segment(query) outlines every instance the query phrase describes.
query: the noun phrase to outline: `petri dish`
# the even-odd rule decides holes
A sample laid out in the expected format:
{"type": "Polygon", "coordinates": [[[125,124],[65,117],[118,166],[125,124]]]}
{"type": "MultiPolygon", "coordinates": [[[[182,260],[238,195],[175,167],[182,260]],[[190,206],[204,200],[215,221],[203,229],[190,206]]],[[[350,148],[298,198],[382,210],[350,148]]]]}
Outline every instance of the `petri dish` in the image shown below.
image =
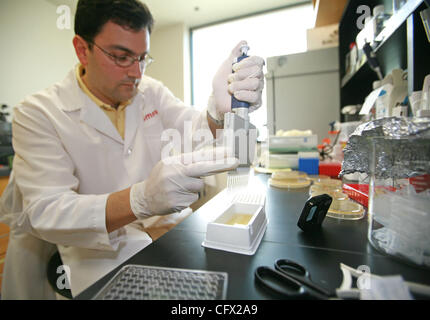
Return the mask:
{"type": "Polygon", "coordinates": [[[315,184],[311,186],[310,190],[310,194],[315,193],[320,194],[332,192],[342,192],[342,188],[341,187],[333,186],[327,186],[315,185],[315,184]]]}
{"type": "Polygon", "coordinates": [[[295,179],[302,178],[306,178],[307,176],[308,175],[304,172],[296,171],[276,171],[272,173],[271,178],[275,180],[295,179]]]}
{"type": "Polygon", "coordinates": [[[295,189],[308,187],[310,185],[311,181],[303,178],[293,179],[288,179],[278,180],[270,178],[269,180],[269,184],[274,187],[280,188],[291,189],[295,189]]]}
{"type": "Polygon", "coordinates": [[[254,170],[256,173],[260,173],[271,174],[275,172],[288,172],[293,170],[290,168],[277,169],[269,168],[258,166],[253,166],[254,170]]]}
{"type": "Polygon", "coordinates": [[[332,187],[336,187],[341,189],[342,187],[342,182],[341,180],[331,179],[322,179],[318,181],[314,181],[314,185],[319,186],[332,187]]]}
{"type": "Polygon", "coordinates": [[[309,179],[313,181],[318,181],[322,180],[331,179],[329,176],[325,175],[309,175],[308,178],[309,179]]]}
{"type": "Polygon", "coordinates": [[[331,196],[333,200],[337,200],[342,201],[340,200],[345,200],[349,199],[348,195],[342,192],[336,191],[331,191],[333,190],[327,191],[323,190],[314,188],[310,193],[311,197],[312,197],[323,194],[327,194],[331,196]]]}
{"type": "Polygon", "coordinates": [[[357,220],[363,218],[365,213],[363,206],[349,199],[342,200],[338,200],[333,198],[333,201],[326,215],[327,216],[333,218],[347,220],[357,220]]]}

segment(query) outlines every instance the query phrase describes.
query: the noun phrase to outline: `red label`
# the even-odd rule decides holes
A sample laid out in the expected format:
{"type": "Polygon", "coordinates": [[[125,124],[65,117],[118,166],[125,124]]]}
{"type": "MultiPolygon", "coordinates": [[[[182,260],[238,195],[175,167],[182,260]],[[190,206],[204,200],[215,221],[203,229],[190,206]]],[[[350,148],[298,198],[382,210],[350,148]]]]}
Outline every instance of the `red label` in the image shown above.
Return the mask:
{"type": "Polygon", "coordinates": [[[154,112],[149,113],[144,116],[144,121],[146,121],[156,116],[157,114],[158,116],[158,111],[156,110],[152,111],[154,112]]]}

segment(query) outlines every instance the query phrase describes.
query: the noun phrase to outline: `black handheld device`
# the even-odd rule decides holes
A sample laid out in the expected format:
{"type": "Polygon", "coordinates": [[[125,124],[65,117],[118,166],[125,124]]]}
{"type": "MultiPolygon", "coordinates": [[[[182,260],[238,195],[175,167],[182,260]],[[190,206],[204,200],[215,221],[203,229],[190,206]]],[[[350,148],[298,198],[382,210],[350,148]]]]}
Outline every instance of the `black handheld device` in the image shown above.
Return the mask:
{"type": "Polygon", "coordinates": [[[314,196],[307,200],[301,214],[297,224],[302,230],[306,232],[311,231],[315,231],[320,229],[321,225],[332,202],[332,197],[327,194],[320,194],[322,195],[314,196]]]}

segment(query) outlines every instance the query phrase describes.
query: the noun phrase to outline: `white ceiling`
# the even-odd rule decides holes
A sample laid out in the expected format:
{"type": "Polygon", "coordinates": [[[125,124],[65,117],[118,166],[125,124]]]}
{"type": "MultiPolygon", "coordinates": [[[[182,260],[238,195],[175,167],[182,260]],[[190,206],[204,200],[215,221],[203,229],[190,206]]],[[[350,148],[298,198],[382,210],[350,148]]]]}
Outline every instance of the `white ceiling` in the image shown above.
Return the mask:
{"type": "MultiPolygon", "coordinates": [[[[284,7],[298,3],[309,2],[312,0],[140,0],[148,6],[155,20],[155,29],[173,24],[182,23],[189,27],[199,26],[246,15],[284,7]]],[[[57,6],[62,5],[69,5],[74,13],[77,0],[45,0],[57,6]]]]}
{"type": "Polygon", "coordinates": [[[154,17],[155,21],[155,27],[158,28],[171,24],[182,23],[189,27],[199,26],[211,23],[260,12],[279,8],[305,1],[303,0],[142,0],[148,6],[154,17]]]}

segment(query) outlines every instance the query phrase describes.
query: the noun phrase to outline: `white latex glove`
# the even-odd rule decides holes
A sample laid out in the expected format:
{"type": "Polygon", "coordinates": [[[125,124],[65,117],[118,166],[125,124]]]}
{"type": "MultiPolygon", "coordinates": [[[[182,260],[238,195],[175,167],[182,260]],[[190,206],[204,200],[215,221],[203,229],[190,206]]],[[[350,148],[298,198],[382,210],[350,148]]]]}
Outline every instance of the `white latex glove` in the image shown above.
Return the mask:
{"type": "Polygon", "coordinates": [[[156,215],[164,215],[183,210],[198,199],[198,192],[205,186],[202,177],[234,169],[239,165],[239,161],[230,155],[224,147],[215,148],[205,149],[190,153],[171,157],[159,161],[152,170],[148,178],[144,181],[133,185],[130,192],[130,202],[131,208],[136,217],[141,219],[156,215]]]}
{"type": "Polygon", "coordinates": [[[209,98],[208,107],[208,111],[212,117],[218,120],[223,120],[225,112],[231,112],[231,96],[233,93],[237,100],[249,102],[250,104],[249,112],[253,112],[261,106],[262,102],[262,91],[264,87],[264,80],[263,67],[265,63],[263,58],[256,56],[251,56],[233,65],[235,59],[241,55],[240,49],[242,45],[246,45],[247,41],[240,41],[232,51],[230,55],[223,63],[215,75],[212,83],[213,89],[212,95],[209,98]]]}

